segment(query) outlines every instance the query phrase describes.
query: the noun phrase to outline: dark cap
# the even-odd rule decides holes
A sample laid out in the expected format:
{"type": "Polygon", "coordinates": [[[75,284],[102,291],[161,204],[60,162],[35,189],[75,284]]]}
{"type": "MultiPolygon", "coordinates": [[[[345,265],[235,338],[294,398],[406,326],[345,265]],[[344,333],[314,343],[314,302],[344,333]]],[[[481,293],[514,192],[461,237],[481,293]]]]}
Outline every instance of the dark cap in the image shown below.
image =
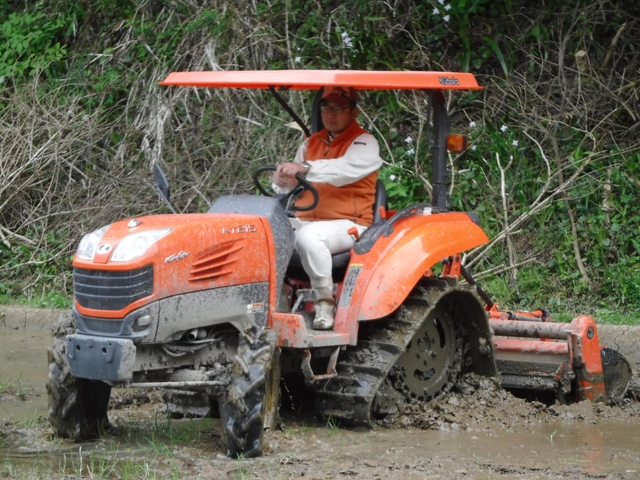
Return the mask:
{"type": "Polygon", "coordinates": [[[349,104],[354,107],[357,102],[357,94],[356,90],[352,87],[334,86],[324,86],[323,96],[321,100],[325,100],[345,105],[349,104]]]}

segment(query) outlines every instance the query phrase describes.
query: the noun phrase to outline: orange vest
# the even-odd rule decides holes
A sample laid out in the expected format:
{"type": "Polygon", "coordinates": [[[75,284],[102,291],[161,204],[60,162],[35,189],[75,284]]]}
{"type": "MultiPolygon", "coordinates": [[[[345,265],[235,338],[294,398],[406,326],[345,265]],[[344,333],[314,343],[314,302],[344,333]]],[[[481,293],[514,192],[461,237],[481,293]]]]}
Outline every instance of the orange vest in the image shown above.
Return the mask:
{"type": "MultiPolygon", "coordinates": [[[[319,196],[319,203],[315,209],[305,212],[296,212],[299,218],[307,221],[322,220],[348,219],[360,225],[369,226],[373,223],[373,209],[377,176],[377,170],[362,179],[350,184],[339,187],[326,183],[319,183],[311,182],[318,192],[319,196]]],[[[343,156],[356,137],[367,132],[354,121],[346,130],[330,141],[326,128],[312,135],[309,139],[305,156],[306,161],[311,162],[318,160],[337,159],[343,156]]],[[[296,201],[296,205],[303,206],[310,205],[313,201],[313,196],[307,191],[296,201]]]]}

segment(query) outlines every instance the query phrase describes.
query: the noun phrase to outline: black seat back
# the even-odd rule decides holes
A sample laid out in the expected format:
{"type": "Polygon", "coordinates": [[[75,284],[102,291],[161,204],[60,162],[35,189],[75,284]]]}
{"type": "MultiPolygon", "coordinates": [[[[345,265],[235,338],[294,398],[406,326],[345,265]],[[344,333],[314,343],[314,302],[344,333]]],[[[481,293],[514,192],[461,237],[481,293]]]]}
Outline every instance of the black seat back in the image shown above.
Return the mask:
{"type": "Polygon", "coordinates": [[[379,208],[382,205],[387,211],[388,207],[386,188],[383,182],[378,179],[376,183],[376,187],[375,198],[373,209],[373,223],[375,224],[385,219],[381,218],[379,208]]]}

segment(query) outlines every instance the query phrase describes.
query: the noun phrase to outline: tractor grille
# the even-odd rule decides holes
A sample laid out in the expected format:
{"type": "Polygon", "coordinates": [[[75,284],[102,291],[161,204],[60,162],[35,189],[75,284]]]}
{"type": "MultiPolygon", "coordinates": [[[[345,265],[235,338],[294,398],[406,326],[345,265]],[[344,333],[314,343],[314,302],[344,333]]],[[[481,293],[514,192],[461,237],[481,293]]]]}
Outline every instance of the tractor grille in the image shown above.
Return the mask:
{"type": "Polygon", "coordinates": [[[130,271],[111,271],[91,270],[78,268],[74,268],[74,291],[76,300],[82,307],[101,310],[121,310],[132,303],[153,293],[154,277],[153,265],[149,265],[139,269],[130,271]]]}

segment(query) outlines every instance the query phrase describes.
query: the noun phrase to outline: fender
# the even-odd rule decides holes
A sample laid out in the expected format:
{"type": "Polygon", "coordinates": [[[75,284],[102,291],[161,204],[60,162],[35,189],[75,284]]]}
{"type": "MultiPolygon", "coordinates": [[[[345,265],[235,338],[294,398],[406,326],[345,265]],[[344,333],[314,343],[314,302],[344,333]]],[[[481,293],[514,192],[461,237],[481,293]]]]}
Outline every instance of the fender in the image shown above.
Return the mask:
{"type": "Polygon", "coordinates": [[[344,326],[347,331],[347,318],[362,321],[377,319],[387,316],[400,306],[423,275],[438,262],[454,254],[460,253],[488,242],[488,238],[484,231],[466,213],[449,212],[447,213],[417,215],[403,219],[393,224],[393,232],[387,237],[381,236],[368,253],[360,255],[353,253],[336,317],[336,327],[344,326]]]}

